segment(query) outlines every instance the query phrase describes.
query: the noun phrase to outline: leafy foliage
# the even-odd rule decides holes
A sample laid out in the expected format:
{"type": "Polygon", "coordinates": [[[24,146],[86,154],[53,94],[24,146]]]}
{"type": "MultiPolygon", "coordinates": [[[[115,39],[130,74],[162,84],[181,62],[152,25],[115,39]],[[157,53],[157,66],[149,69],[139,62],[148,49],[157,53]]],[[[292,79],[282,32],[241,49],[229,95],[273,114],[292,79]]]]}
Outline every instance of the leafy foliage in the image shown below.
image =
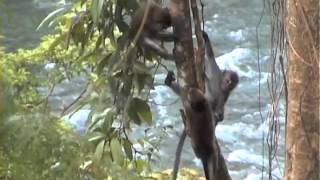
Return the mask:
{"type": "Polygon", "coordinates": [[[139,56],[139,50],[128,42],[127,33],[129,27],[126,21],[138,6],[138,2],[122,0],[115,1],[109,0],[79,0],[70,7],[61,8],[51,13],[40,23],[39,28],[46,25],[55,25],[56,34],[45,36],[37,48],[29,50],[21,49],[14,53],[6,54],[0,50],[0,172],[0,176],[9,179],[104,179],[108,178],[123,179],[139,179],[150,176],[149,162],[153,153],[158,147],[161,137],[154,142],[149,139],[147,128],[144,136],[131,138],[130,132],[142,124],[152,125],[152,116],[148,102],[149,91],[153,86],[153,76],[159,64],[156,58],[151,56],[147,58],[139,56]],[[70,107],[66,107],[61,116],[51,113],[49,98],[55,86],[79,76],[84,77],[88,84],[84,92],[70,107]],[[87,120],[87,128],[84,135],[77,134],[65,123],[63,115],[75,113],[84,107],[90,107],[91,112],[87,120]],[[39,89],[46,89],[45,93],[39,89]]]}

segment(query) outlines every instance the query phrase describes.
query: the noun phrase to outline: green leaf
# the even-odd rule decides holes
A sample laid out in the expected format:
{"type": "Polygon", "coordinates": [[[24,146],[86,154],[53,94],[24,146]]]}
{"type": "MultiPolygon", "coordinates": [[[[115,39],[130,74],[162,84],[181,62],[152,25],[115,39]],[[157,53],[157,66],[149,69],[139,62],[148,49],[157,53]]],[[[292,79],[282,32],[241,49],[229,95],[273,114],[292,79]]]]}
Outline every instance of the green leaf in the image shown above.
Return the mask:
{"type": "Polygon", "coordinates": [[[97,125],[98,126],[99,124],[103,124],[106,119],[106,117],[110,116],[110,114],[112,110],[111,108],[106,108],[103,112],[94,114],[91,119],[92,119],[91,122],[88,127],[88,131],[93,131],[97,125]]]}
{"type": "Polygon", "coordinates": [[[98,49],[102,43],[103,41],[103,36],[99,36],[97,40],[95,45],[95,49],[98,49]]]}
{"type": "Polygon", "coordinates": [[[129,140],[125,139],[123,145],[124,150],[125,150],[126,155],[130,161],[131,160],[133,159],[132,146],[131,142],[129,140]]]}
{"type": "Polygon", "coordinates": [[[149,106],[144,100],[137,98],[133,98],[130,102],[127,112],[130,119],[131,118],[136,124],[140,125],[142,123],[140,122],[145,122],[149,124],[149,126],[152,122],[152,114],[149,106]]]}
{"type": "Polygon", "coordinates": [[[133,120],[134,123],[138,125],[141,125],[141,120],[137,114],[136,111],[134,101],[130,101],[127,111],[128,117],[132,120],[133,120]]]}
{"type": "Polygon", "coordinates": [[[147,163],[143,160],[139,159],[135,161],[135,167],[136,165],[135,170],[140,173],[144,170],[145,167],[146,169],[147,163]]]}
{"type": "Polygon", "coordinates": [[[100,132],[95,132],[91,134],[89,139],[87,140],[90,142],[100,140],[105,138],[105,134],[104,134],[100,132]]]}
{"type": "Polygon", "coordinates": [[[119,141],[118,139],[114,138],[111,141],[110,145],[112,156],[114,161],[121,166],[124,164],[124,157],[120,142],[119,141]]]}
{"type": "Polygon", "coordinates": [[[71,34],[73,39],[75,43],[76,44],[80,43],[84,43],[86,39],[84,38],[86,37],[85,34],[85,26],[84,24],[85,22],[83,18],[84,17],[78,16],[75,19],[74,17],[73,23],[71,27],[71,34]]]}
{"type": "Polygon", "coordinates": [[[100,162],[101,159],[103,155],[105,144],[105,140],[101,140],[103,141],[100,141],[98,145],[96,146],[96,150],[94,156],[96,161],[99,162],[100,162]]]}
{"type": "Polygon", "coordinates": [[[109,61],[110,63],[110,68],[111,66],[110,70],[113,72],[117,71],[123,68],[123,64],[125,63],[124,58],[123,59],[120,55],[120,49],[116,49],[115,53],[114,51],[112,55],[113,56],[111,56],[109,61]]]}
{"type": "Polygon", "coordinates": [[[60,14],[61,14],[66,11],[67,8],[63,7],[61,8],[60,8],[52,12],[46,16],[38,26],[37,29],[38,30],[46,23],[50,21],[53,17],[58,16],[60,14]]]}
{"type": "Polygon", "coordinates": [[[99,23],[98,22],[99,17],[100,17],[104,1],[105,0],[94,0],[92,1],[91,10],[92,18],[95,24],[99,23]]]}
{"type": "Polygon", "coordinates": [[[112,133],[113,132],[112,128],[113,130],[112,126],[114,121],[114,110],[113,112],[111,108],[110,111],[108,111],[103,120],[102,127],[102,132],[112,133]]]}
{"type": "Polygon", "coordinates": [[[113,53],[110,53],[105,56],[103,58],[98,64],[97,67],[97,72],[98,76],[102,74],[100,73],[102,73],[104,68],[107,64],[108,61],[112,54],[113,53]]]}
{"type": "Polygon", "coordinates": [[[153,80],[151,75],[149,74],[136,74],[134,79],[135,87],[137,88],[139,92],[141,92],[145,86],[146,85],[148,85],[151,89],[152,87],[153,80]]]}

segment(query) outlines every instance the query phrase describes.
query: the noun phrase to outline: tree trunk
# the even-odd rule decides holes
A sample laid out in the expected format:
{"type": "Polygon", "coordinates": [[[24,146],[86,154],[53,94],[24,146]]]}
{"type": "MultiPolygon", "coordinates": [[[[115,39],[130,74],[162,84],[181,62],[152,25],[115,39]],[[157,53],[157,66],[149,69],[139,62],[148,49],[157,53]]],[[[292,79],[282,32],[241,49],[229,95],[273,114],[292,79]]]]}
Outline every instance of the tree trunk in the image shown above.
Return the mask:
{"type": "MultiPolygon", "coordinates": [[[[204,48],[201,29],[200,19],[198,15],[199,13],[197,9],[195,0],[192,2],[193,8],[193,12],[195,24],[196,33],[198,42],[197,61],[195,59],[193,42],[192,37],[192,27],[189,0],[172,0],[171,3],[170,12],[172,20],[173,31],[177,38],[174,45],[175,63],[177,68],[178,74],[178,78],[183,81],[178,81],[183,88],[181,98],[182,102],[186,102],[186,96],[187,88],[194,87],[201,89],[203,89],[204,85],[204,79],[202,79],[203,70],[202,66],[204,59],[204,48]],[[202,69],[199,68],[200,65],[202,69]]],[[[222,154],[214,133],[214,151],[218,153],[216,153],[214,158],[217,162],[218,166],[211,180],[231,180],[224,158],[222,154]]],[[[190,117],[186,117],[186,121],[190,121],[190,117]]],[[[214,130],[215,128],[215,122],[214,124],[214,130]]]]}
{"type": "Polygon", "coordinates": [[[289,68],[288,73],[288,117],[286,137],[286,159],[285,180],[319,180],[319,105],[319,44],[319,0],[288,0],[288,16],[287,20],[288,46],[288,64],[289,68]]]}

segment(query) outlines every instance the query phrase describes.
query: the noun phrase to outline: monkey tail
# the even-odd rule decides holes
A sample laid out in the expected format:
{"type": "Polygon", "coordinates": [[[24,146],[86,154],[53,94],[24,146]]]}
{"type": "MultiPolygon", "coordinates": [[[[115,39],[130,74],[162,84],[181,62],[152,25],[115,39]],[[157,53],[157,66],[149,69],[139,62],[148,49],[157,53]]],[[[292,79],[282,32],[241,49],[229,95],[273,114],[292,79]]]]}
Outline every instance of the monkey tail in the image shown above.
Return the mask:
{"type": "Polygon", "coordinates": [[[209,173],[208,171],[209,176],[209,180],[213,180],[214,179],[214,175],[215,169],[216,168],[215,165],[214,155],[212,154],[211,154],[207,161],[208,161],[208,169],[209,173]]]}
{"type": "Polygon", "coordinates": [[[203,166],[204,171],[206,180],[210,180],[210,175],[209,171],[208,167],[209,169],[208,164],[208,159],[204,158],[202,159],[201,159],[203,166]]]}
{"type": "Polygon", "coordinates": [[[186,136],[187,135],[186,130],[183,130],[182,134],[179,141],[178,146],[176,150],[174,165],[173,171],[172,174],[172,179],[175,180],[177,179],[177,176],[179,168],[180,160],[183,147],[186,136]]]}
{"type": "Polygon", "coordinates": [[[204,31],[202,31],[204,40],[205,42],[206,53],[207,55],[210,59],[214,59],[214,54],[210,41],[208,34],[204,31]]]}
{"type": "Polygon", "coordinates": [[[201,159],[203,166],[206,179],[207,180],[213,180],[214,178],[214,173],[216,168],[215,163],[214,156],[212,153],[209,157],[201,159]]]}

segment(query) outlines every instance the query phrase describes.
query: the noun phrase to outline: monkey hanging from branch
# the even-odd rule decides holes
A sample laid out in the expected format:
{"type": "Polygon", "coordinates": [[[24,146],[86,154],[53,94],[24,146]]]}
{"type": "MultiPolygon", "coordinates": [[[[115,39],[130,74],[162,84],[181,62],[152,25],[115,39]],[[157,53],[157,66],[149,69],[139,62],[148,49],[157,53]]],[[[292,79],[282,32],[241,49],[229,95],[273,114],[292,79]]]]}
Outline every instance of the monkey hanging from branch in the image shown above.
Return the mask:
{"type": "MultiPolygon", "coordinates": [[[[201,159],[205,173],[206,179],[209,180],[213,179],[213,175],[217,168],[217,160],[215,160],[214,149],[214,130],[213,125],[224,119],[224,106],[232,90],[235,88],[239,81],[237,73],[230,70],[225,70],[221,71],[216,62],[208,35],[203,30],[203,37],[205,41],[206,56],[204,65],[205,93],[198,89],[191,87],[187,93],[186,101],[183,103],[185,108],[186,114],[189,119],[184,121],[185,127],[179,143],[182,146],[186,133],[191,138],[192,146],[197,157],[201,159]]],[[[165,84],[171,88],[176,94],[181,95],[182,88],[175,80],[173,72],[169,71],[165,80],[165,84]]],[[[179,160],[176,160],[174,166],[173,175],[173,179],[176,180],[179,164],[179,160]]],[[[180,159],[182,147],[178,147],[176,154],[176,159],[180,159]]]]}

